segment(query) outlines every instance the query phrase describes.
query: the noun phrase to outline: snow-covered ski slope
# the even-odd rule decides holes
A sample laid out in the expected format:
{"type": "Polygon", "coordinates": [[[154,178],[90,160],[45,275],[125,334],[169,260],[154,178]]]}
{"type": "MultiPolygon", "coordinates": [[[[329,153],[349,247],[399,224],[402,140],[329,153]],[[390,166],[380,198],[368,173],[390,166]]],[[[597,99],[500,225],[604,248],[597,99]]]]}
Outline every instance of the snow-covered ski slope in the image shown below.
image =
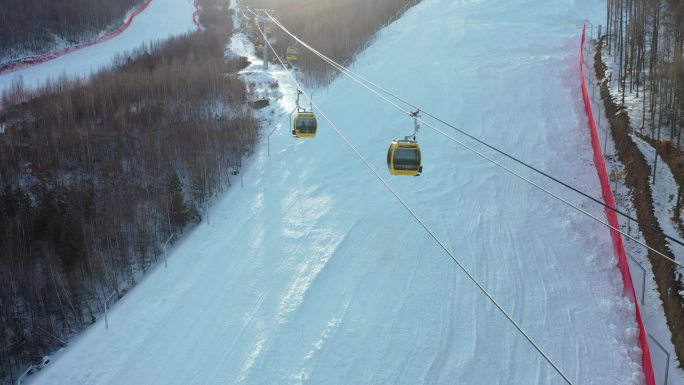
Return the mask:
{"type": "Polygon", "coordinates": [[[85,77],[102,68],[110,65],[116,55],[139,48],[142,44],[164,39],[196,30],[197,26],[193,22],[193,13],[196,11],[193,0],[154,0],[141,14],[134,18],[129,27],[118,35],[106,41],[79,50],[70,54],[16,71],[0,74],[0,93],[9,88],[15,79],[22,78],[28,88],[34,88],[43,83],[48,79],[56,79],[63,74],[72,77],[85,77]]]}
{"type": "MultiPolygon", "coordinates": [[[[273,67],[271,73],[282,87],[274,124],[282,125],[271,138],[271,157],[267,156],[265,139],[244,174],[244,189],[234,185],[211,209],[209,217],[174,248],[167,270],[159,267],[115,305],[109,316],[109,330],[101,321],[78,338],[31,382],[35,384],[503,384],[563,384],[563,380],[486,299],[325,122],[314,140],[293,140],[288,128],[295,90],[282,68],[273,67]]],[[[424,174],[418,178],[389,176],[384,162],[389,141],[410,134],[413,122],[348,79],[342,77],[316,95],[316,103],[401,196],[575,384],[641,384],[643,380],[632,305],[624,299],[608,229],[424,127],[418,135],[424,154],[424,174]]],[[[353,70],[397,92],[456,125],[595,195],[600,195],[579,88],[579,36],[583,19],[602,20],[604,4],[590,0],[483,0],[477,1],[425,0],[379,34],[379,40],[358,58],[353,70]]],[[[603,212],[589,201],[570,194],[478,145],[473,146],[602,218],[603,212]]]]}

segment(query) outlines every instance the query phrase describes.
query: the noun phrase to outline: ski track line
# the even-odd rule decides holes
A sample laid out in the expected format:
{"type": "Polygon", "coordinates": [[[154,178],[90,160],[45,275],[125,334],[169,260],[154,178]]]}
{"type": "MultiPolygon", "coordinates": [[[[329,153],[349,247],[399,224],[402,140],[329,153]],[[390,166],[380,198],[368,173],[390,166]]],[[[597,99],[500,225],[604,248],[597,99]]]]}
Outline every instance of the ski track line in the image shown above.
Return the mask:
{"type": "MultiPolygon", "coordinates": [[[[453,346],[455,342],[454,337],[453,317],[454,313],[454,296],[456,285],[452,279],[452,286],[442,285],[443,289],[442,295],[448,299],[448,308],[442,310],[440,317],[440,335],[438,347],[426,374],[423,381],[428,384],[440,383],[440,379],[442,375],[442,370],[447,366],[446,364],[451,354],[453,346]]],[[[448,275],[454,270],[445,269],[445,274],[448,275]]]]}
{"type": "MultiPolygon", "coordinates": [[[[397,317],[394,317],[392,329],[393,330],[398,332],[401,325],[402,315],[410,312],[408,298],[410,293],[414,293],[412,289],[418,278],[418,273],[423,270],[423,262],[426,257],[426,246],[433,244],[428,241],[424,241],[423,245],[413,263],[414,268],[412,270],[410,276],[406,279],[406,283],[403,287],[402,299],[401,304],[397,310],[397,317]]],[[[413,334],[412,354],[408,356],[407,361],[402,366],[403,378],[408,377],[408,371],[414,367],[413,362],[415,361],[414,357],[420,357],[421,355],[417,354],[419,345],[421,344],[417,343],[420,339],[418,333],[413,334]]]]}
{"type": "Polygon", "coordinates": [[[313,344],[313,348],[309,352],[304,358],[301,365],[300,383],[298,384],[303,385],[305,381],[309,378],[315,369],[318,358],[329,341],[334,340],[344,319],[346,313],[354,296],[345,302],[340,313],[332,318],[329,319],[318,340],[313,344]]]}
{"type": "MultiPolygon", "coordinates": [[[[248,327],[251,326],[262,303],[265,296],[262,292],[249,310],[243,317],[241,321],[241,325],[237,332],[234,335],[231,341],[224,350],[219,360],[219,363],[227,361],[228,356],[232,353],[237,341],[241,338],[248,327]]],[[[218,378],[224,374],[215,371],[208,380],[208,384],[223,384],[226,379],[218,378]]]]}

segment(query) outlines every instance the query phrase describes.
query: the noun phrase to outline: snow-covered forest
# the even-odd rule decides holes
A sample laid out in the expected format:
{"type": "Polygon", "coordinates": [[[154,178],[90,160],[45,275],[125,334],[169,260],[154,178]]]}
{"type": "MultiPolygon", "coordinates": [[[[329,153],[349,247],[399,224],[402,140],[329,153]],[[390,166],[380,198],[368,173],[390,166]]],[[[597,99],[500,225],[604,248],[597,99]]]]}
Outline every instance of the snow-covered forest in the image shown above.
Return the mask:
{"type": "Polygon", "coordinates": [[[108,30],[116,28],[129,10],[138,5],[142,4],[145,0],[115,0],[101,1],[79,0],[63,0],[59,1],[45,0],[3,0],[0,10],[0,62],[34,55],[61,48],[68,45],[85,42],[108,30]]]}

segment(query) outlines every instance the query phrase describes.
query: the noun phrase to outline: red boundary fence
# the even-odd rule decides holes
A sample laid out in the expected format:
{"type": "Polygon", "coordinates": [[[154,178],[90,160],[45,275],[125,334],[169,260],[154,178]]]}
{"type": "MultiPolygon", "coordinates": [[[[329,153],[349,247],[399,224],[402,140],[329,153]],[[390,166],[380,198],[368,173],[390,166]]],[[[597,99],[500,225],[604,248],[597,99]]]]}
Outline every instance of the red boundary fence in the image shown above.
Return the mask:
{"type": "MultiPolygon", "coordinates": [[[[656,385],[656,381],[651,358],[647,334],[641,314],[632,279],[622,236],[616,229],[620,229],[620,225],[615,211],[605,208],[605,213],[611,228],[610,233],[618,259],[618,267],[623,277],[623,293],[634,302],[636,313],[636,318],[640,331],[640,340],[642,351],[642,364],[647,385],[656,385]]],[[[611,188],[597,127],[587,86],[584,68],[584,45],[586,37],[586,24],[582,32],[580,52],[580,64],[582,79],[581,85],[585,109],[588,116],[591,135],[591,141],[594,153],[594,161],[600,180],[603,198],[608,207],[616,207],[614,196],[611,188]]]]}
{"type": "MultiPolygon", "coordinates": [[[[106,35],[92,41],[70,47],[62,51],[52,52],[28,58],[21,59],[4,65],[0,65],[0,74],[11,72],[45,62],[55,59],[79,50],[100,43],[107,41],[119,35],[129,27],[134,19],[146,9],[151,4],[153,0],[146,0],[143,4],[131,13],[121,26],[106,35]]],[[[198,0],[194,0],[194,5],[196,10],[193,14],[193,23],[197,26],[197,30],[202,30],[199,20],[199,8],[198,0]]]]}

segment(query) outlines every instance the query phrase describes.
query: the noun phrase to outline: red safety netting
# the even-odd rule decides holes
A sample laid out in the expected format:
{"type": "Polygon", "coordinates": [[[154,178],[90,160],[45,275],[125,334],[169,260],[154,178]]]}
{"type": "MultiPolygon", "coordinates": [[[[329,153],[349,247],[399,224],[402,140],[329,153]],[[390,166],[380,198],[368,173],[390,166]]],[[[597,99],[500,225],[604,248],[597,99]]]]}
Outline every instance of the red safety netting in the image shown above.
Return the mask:
{"type": "MultiPolygon", "coordinates": [[[[52,60],[76,51],[88,47],[111,39],[119,35],[130,26],[133,20],[140,14],[151,4],[153,0],[146,0],[145,3],[133,11],[124,22],[124,23],[115,30],[106,35],[92,41],[78,45],[72,46],[60,51],[47,53],[45,54],[23,59],[0,66],[0,74],[14,71],[52,60]]],[[[199,6],[197,0],[195,0],[194,5],[196,10],[193,14],[193,22],[197,27],[200,31],[202,28],[199,22],[199,6]]]]}
{"type": "MultiPolygon", "coordinates": [[[[612,227],[610,231],[613,243],[618,259],[618,266],[623,278],[623,293],[634,302],[636,313],[636,318],[640,331],[640,340],[642,351],[642,364],[647,385],[656,385],[656,381],[651,358],[647,333],[644,325],[632,280],[623,239],[619,231],[620,227],[616,211],[605,208],[605,212],[608,222],[612,227]]],[[[600,180],[603,198],[608,207],[616,207],[613,193],[610,186],[610,182],[599,137],[598,131],[587,86],[584,67],[584,49],[586,25],[582,31],[580,54],[580,65],[582,78],[581,85],[585,109],[588,116],[591,135],[591,141],[594,153],[594,161],[600,180]]]]}

